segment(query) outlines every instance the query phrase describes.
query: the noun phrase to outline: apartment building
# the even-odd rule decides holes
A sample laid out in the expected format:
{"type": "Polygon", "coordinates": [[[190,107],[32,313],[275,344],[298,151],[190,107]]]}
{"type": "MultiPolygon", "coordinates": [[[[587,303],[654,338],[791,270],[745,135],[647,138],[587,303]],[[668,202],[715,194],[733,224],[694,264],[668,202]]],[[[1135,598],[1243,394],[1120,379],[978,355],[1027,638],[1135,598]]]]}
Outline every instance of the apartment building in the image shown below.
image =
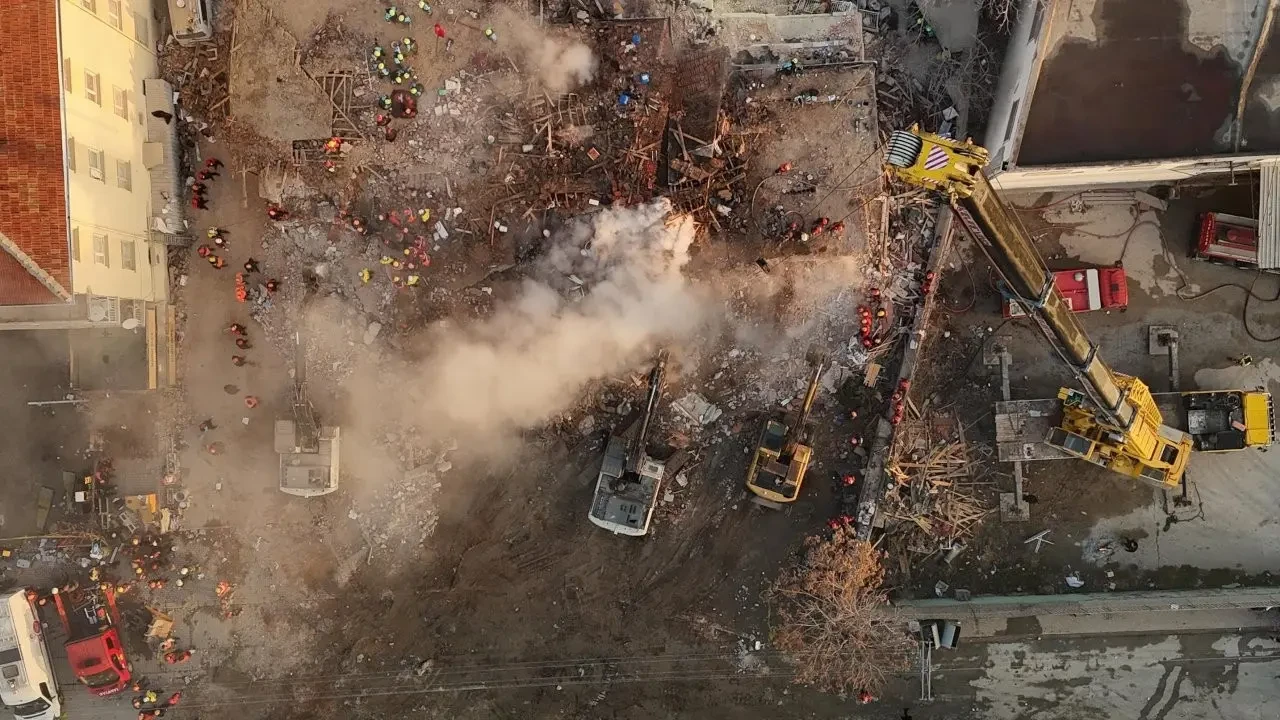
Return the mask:
{"type": "Polygon", "coordinates": [[[30,330],[66,333],[72,368],[72,384],[87,389],[151,389],[172,381],[169,362],[172,330],[166,246],[185,234],[177,171],[176,123],[152,114],[157,110],[173,113],[172,90],[158,75],[157,39],[161,30],[152,0],[6,0],[0,28],[0,250],[0,330],[30,330]]]}

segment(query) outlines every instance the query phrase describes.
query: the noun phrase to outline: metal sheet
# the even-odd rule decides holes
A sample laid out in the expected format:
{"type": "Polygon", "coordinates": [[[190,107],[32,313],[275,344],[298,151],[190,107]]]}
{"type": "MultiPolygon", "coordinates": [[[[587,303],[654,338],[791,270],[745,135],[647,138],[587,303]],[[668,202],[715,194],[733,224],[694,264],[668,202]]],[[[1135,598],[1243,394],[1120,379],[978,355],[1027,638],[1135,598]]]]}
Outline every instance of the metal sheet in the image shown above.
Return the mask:
{"type": "Polygon", "coordinates": [[[1271,159],[1260,162],[1261,175],[1259,208],[1258,249],[1258,266],[1263,269],[1280,269],[1280,159],[1271,159]]]}

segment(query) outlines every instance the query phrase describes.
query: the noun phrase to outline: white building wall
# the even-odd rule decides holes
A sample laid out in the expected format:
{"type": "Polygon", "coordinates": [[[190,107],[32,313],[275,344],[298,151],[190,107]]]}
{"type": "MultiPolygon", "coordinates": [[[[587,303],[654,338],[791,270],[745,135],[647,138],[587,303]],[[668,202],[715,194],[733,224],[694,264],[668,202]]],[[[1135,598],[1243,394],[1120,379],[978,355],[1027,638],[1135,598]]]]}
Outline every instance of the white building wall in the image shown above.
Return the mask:
{"type": "Polygon", "coordinates": [[[991,177],[993,185],[1002,190],[1047,190],[1093,188],[1140,187],[1177,182],[1204,176],[1258,171],[1263,160],[1275,160],[1275,155],[1256,155],[1222,156],[1100,164],[1021,167],[991,177]]]}
{"type": "Polygon", "coordinates": [[[1029,113],[1032,95],[1043,59],[1043,45],[1047,38],[1058,0],[1021,0],[1020,13],[1009,42],[988,120],[984,146],[990,151],[991,157],[988,172],[993,176],[1014,166],[1024,127],[1029,113]]]}
{"type": "Polygon", "coordinates": [[[167,301],[167,271],[164,245],[151,242],[149,229],[152,197],[150,176],[142,155],[147,133],[143,80],[158,77],[158,61],[155,49],[156,25],[150,0],[60,0],[60,25],[68,163],[69,218],[72,236],[73,293],[158,302],[167,301]]]}

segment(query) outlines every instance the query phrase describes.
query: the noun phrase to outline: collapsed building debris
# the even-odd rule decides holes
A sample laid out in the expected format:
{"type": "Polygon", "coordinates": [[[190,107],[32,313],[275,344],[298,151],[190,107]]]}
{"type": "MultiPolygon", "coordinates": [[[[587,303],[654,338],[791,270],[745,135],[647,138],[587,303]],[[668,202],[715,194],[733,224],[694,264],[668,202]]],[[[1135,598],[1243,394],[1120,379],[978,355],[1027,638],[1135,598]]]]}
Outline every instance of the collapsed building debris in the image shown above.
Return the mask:
{"type": "Polygon", "coordinates": [[[906,577],[920,555],[929,556],[942,552],[948,562],[960,552],[983,519],[992,512],[990,500],[994,483],[984,478],[985,463],[990,459],[990,448],[984,445],[969,445],[956,415],[946,411],[926,411],[900,424],[894,437],[887,468],[890,481],[880,512],[886,516],[885,527],[887,548],[900,564],[900,572],[906,577]]]}

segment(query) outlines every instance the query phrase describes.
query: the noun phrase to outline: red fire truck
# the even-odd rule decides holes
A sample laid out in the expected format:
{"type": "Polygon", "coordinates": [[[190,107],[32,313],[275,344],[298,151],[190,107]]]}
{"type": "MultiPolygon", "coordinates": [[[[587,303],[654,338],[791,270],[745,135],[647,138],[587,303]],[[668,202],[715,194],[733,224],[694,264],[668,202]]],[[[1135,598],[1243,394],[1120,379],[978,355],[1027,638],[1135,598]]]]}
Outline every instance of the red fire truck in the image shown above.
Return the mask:
{"type": "Polygon", "coordinates": [[[1198,240],[1193,256],[1197,259],[1246,267],[1256,267],[1258,260],[1258,220],[1224,213],[1207,212],[1201,214],[1198,240]]]}
{"type": "MultiPolygon", "coordinates": [[[[1124,269],[1117,267],[1088,268],[1058,271],[1054,272],[1055,284],[1073,312],[1080,313],[1098,310],[1125,309],[1128,305],[1127,278],[1124,269]]],[[[1024,317],[1025,313],[1021,306],[1006,298],[1003,303],[1003,315],[1007,318],[1024,317]]]]}
{"type": "Polygon", "coordinates": [[[109,586],[92,587],[60,592],[55,588],[53,598],[61,622],[67,634],[64,648],[77,679],[95,695],[104,696],[115,694],[127,687],[132,675],[132,668],[126,657],[119,633],[121,622],[113,588],[109,586]]]}

